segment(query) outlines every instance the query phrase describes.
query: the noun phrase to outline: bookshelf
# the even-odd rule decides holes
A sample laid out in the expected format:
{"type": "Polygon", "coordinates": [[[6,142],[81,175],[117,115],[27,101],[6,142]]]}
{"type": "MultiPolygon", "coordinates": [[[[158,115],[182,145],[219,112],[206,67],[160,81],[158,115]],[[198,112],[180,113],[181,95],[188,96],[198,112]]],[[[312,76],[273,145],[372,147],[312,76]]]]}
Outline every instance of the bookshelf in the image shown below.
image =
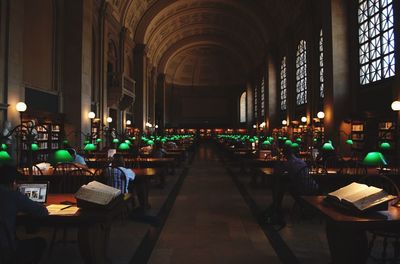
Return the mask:
{"type": "Polygon", "coordinates": [[[352,121],[351,126],[351,138],[353,141],[352,150],[357,151],[362,151],[364,150],[365,142],[365,132],[366,134],[365,122],[361,121],[352,121]]]}
{"type": "Polygon", "coordinates": [[[378,123],[378,146],[380,146],[380,144],[384,142],[388,142],[391,146],[391,149],[396,149],[396,123],[392,121],[383,121],[378,123]]]}
{"type": "MultiPolygon", "coordinates": [[[[26,126],[31,126],[33,123],[35,127],[32,131],[34,143],[37,143],[39,149],[36,151],[34,151],[34,162],[48,161],[50,154],[61,147],[61,142],[63,138],[64,129],[63,126],[63,116],[55,114],[35,113],[30,114],[25,114],[22,120],[22,124],[26,126]]],[[[22,162],[25,163],[27,156],[28,144],[28,140],[25,135],[22,139],[22,162]]]]}

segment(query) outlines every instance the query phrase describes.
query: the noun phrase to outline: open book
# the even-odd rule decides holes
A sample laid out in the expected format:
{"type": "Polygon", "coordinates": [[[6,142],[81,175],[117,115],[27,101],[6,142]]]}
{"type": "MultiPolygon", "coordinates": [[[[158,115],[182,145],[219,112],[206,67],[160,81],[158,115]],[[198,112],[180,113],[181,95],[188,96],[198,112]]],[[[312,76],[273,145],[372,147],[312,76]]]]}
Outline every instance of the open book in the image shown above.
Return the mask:
{"type": "Polygon", "coordinates": [[[360,211],[363,211],[371,208],[396,198],[396,197],[387,193],[382,189],[364,184],[354,182],[350,184],[335,191],[328,194],[327,199],[335,200],[340,203],[354,207],[360,211]]]}
{"type": "Polygon", "coordinates": [[[81,186],[79,190],[75,193],[75,198],[78,199],[89,202],[101,205],[105,205],[109,204],[112,200],[121,194],[120,190],[101,183],[96,181],[92,181],[86,185],[81,186]]]}

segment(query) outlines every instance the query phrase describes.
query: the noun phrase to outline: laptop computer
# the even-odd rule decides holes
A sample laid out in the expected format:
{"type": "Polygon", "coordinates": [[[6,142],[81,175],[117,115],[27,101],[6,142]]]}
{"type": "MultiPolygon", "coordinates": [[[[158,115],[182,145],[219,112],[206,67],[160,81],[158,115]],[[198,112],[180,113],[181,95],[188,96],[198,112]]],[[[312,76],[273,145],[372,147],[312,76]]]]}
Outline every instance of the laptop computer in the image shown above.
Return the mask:
{"type": "Polygon", "coordinates": [[[18,189],[21,193],[25,195],[33,201],[41,203],[45,203],[47,201],[48,189],[48,182],[37,182],[33,183],[32,182],[28,183],[19,183],[18,185],[18,189]]]}

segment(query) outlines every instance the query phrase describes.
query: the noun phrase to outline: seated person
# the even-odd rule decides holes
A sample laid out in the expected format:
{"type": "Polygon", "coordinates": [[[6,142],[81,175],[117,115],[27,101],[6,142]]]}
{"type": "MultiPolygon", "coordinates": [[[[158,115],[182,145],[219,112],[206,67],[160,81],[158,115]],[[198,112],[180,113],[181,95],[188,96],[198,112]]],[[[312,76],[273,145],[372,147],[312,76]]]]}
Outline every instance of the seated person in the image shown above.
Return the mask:
{"type": "Polygon", "coordinates": [[[154,144],[152,151],[151,152],[151,156],[154,158],[163,158],[165,157],[167,153],[163,147],[162,146],[162,142],[158,141],[154,144]]]}
{"type": "Polygon", "coordinates": [[[164,144],[167,149],[177,149],[178,147],[176,143],[172,141],[168,141],[164,144]]]}
{"type": "Polygon", "coordinates": [[[38,263],[46,247],[46,243],[45,239],[39,237],[22,240],[18,240],[15,235],[16,231],[16,216],[18,212],[27,213],[37,217],[49,215],[47,209],[42,205],[31,200],[16,189],[16,179],[18,175],[17,169],[13,166],[8,165],[4,165],[0,167],[0,209],[1,213],[0,220],[2,227],[0,230],[0,254],[7,258],[4,254],[6,252],[10,252],[9,259],[4,262],[7,263],[38,263]],[[15,251],[15,256],[10,253],[15,251]]]}
{"type": "Polygon", "coordinates": [[[284,222],[282,214],[282,203],[285,191],[288,187],[289,191],[294,198],[304,195],[316,195],[319,191],[319,186],[309,174],[307,164],[301,159],[296,156],[293,149],[289,146],[285,146],[283,149],[283,154],[287,161],[281,163],[275,168],[272,191],[272,205],[265,211],[267,218],[265,219],[267,223],[284,225],[284,222]]]}
{"type": "MultiPolygon", "coordinates": [[[[125,190],[121,190],[124,192],[122,193],[128,193],[128,188],[129,182],[134,180],[135,178],[135,174],[133,171],[133,170],[125,168],[125,163],[122,155],[118,154],[114,154],[113,159],[111,165],[112,167],[116,167],[120,169],[120,170],[124,172],[126,179],[125,178],[126,185],[125,190]]],[[[117,182],[115,181],[119,180],[114,178],[113,181],[112,186],[118,186],[117,182]]],[[[115,174],[112,175],[115,176],[115,174]]]]}
{"type": "Polygon", "coordinates": [[[77,154],[76,150],[72,148],[68,148],[66,149],[70,155],[74,158],[73,163],[74,163],[85,166],[86,167],[87,165],[84,159],[81,155],[77,154]]]}

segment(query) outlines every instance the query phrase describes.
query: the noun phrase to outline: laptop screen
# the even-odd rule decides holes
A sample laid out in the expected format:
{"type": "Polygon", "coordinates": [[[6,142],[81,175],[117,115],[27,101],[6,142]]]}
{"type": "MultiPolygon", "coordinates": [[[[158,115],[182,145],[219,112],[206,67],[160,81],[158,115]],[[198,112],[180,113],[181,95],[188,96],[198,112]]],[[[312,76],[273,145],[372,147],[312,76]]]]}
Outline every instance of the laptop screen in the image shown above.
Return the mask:
{"type": "Polygon", "coordinates": [[[41,203],[45,203],[47,199],[48,185],[48,183],[20,183],[18,188],[21,193],[25,195],[33,201],[41,203]]]}

